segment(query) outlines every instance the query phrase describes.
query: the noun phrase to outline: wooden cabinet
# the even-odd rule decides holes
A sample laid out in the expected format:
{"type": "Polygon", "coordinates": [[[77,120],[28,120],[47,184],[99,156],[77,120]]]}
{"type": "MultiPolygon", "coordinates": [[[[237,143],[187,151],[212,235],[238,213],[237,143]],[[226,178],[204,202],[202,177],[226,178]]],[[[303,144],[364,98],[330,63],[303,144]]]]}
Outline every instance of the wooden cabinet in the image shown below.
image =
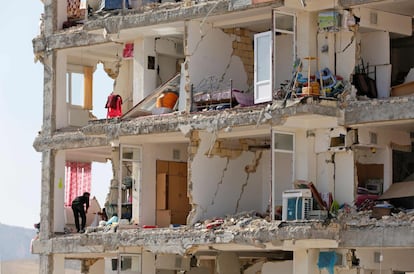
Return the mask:
{"type": "Polygon", "coordinates": [[[187,163],[163,161],[157,161],[157,179],[156,192],[157,226],[164,227],[170,224],[186,224],[186,219],[188,214],[191,209],[187,192],[187,163]]]}

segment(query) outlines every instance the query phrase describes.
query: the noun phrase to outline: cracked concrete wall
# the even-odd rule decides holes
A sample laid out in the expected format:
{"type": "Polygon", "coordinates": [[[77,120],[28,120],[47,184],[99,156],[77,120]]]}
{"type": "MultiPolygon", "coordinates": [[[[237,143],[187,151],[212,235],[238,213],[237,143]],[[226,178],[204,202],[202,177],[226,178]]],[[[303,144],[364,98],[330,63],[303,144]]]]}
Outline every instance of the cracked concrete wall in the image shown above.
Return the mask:
{"type": "Polygon", "coordinates": [[[191,201],[193,205],[192,221],[232,214],[239,212],[253,210],[263,212],[267,209],[263,206],[263,199],[268,200],[268,197],[263,197],[263,188],[266,188],[269,182],[265,182],[262,178],[269,178],[263,172],[263,166],[268,167],[268,162],[264,162],[261,158],[261,154],[248,151],[243,151],[232,158],[230,155],[210,154],[210,157],[206,154],[215,142],[215,134],[206,132],[199,132],[199,138],[198,149],[192,151],[196,153],[191,158],[190,168],[191,170],[190,178],[191,182],[191,201]]]}
{"type": "Polygon", "coordinates": [[[186,54],[188,65],[190,79],[196,89],[202,80],[211,77],[218,80],[223,87],[231,84],[229,79],[232,79],[234,88],[241,90],[247,90],[248,76],[243,63],[240,57],[235,55],[233,46],[233,42],[237,40],[237,36],[226,34],[223,30],[212,27],[212,25],[203,21],[189,21],[187,28],[187,41],[186,54]]]}
{"type": "Polygon", "coordinates": [[[253,32],[247,29],[241,28],[231,28],[229,29],[224,29],[224,32],[230,35],[233,40],[232,45],[233,43],[233,55],[240,57],[244,66],[245,70],[247,73],[247,83],[249,87],[253,84],[254,76],[254,59],[253,36],[253,32]]]}

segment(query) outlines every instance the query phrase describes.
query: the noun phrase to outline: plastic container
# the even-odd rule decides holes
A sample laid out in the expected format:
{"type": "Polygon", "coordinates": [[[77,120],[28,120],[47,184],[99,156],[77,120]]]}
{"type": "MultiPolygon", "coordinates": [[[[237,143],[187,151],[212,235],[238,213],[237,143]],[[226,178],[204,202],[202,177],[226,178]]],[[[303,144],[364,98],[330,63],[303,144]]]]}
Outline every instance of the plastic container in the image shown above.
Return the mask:
{"type": "Polygon", "coordinates": [[[167,92],[165,93],[164,93],[157,98],[156,105],[157,108],[167,108],[172,109],[174,108],[178,98],[178,95],[174,92],[167,92]]]}

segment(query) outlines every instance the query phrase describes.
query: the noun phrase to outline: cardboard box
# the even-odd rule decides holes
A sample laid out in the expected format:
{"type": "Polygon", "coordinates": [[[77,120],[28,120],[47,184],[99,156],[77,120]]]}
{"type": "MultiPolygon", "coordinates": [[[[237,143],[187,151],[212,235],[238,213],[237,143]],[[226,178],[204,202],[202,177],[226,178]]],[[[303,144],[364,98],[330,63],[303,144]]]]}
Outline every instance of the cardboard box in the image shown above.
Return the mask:
{"type": "Polygon", "coordinates": [[[381,216],[386,216],[391,215],[391,208],[385,207],[373,207],[372,213],[372,217],[377,219],[381,219],[383,217],[381,216]]]}
{"type": "Polygon", "coordinates": [[[157,210],[156,223],[157,226],[160,227],[169,227],[169,226],[171,223],[171,211],[169,210],[157,210]]]}

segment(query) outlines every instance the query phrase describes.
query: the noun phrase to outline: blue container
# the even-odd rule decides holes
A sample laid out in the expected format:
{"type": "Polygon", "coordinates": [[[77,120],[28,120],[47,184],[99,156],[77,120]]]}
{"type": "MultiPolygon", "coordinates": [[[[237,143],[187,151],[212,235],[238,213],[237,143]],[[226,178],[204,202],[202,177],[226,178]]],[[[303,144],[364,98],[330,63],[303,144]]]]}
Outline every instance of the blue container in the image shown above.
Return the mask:
{"type": "MultiPolygon", "coordinates": [[[[102,0],[100,9],[103,10],[109,10],[122,9],[123,7],[123,0],[102,0]]],[[[125,0],[125,8],[129,8],[129,1],[127,0],[125,0]]]]}

